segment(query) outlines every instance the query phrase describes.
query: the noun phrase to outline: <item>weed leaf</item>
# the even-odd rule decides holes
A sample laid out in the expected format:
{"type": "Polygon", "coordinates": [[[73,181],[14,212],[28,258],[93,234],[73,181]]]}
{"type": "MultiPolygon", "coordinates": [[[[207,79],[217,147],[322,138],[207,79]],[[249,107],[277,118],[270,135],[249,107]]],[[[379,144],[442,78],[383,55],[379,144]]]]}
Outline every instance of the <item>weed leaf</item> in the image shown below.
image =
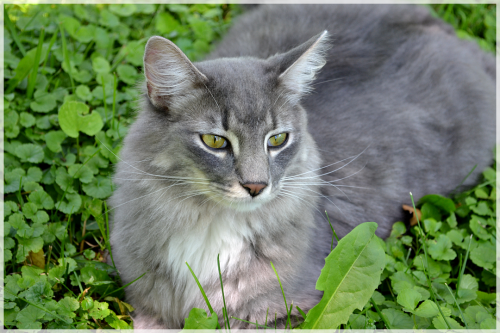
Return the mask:
{"type": "Polygon", "coordinates": [[[380,276],[385,265],[385,259],[384,250],[374,234],[378,224],[372,222],[367,222],[359,225],[339,242],[337,246],[325,260],[325,265],[316,284],[316,289],[325,291],[323,297],[320,302],[308,312],[303,329],[335,329],[341,324],[347,323],[350,315],[355,308],[362,309],[369,300],[380,281],[380,276]]]}

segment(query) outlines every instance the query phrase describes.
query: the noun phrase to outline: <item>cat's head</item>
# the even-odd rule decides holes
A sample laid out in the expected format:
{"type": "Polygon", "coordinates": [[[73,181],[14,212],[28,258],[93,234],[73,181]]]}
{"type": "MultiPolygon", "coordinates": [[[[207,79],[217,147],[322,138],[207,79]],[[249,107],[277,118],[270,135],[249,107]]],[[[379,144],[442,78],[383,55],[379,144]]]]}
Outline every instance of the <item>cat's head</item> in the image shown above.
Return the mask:
{"type": "Polygon", "coordinates": [[[240,210],[253,209],[276,198],[280,192],[286,191],[282,187],[284,177],[306,172],[316,165],[310,152],[314,149],[314,143],[307,131],[307,119],[305,110],[300,105],[301,98],[311,90],[311,84],[317,72],[325,63],[327,33],[326,31],[284,54],[278,54],[266,59],[244,57],[238,58],[222,58],[193,64],[172,41],[157,36],[150,38],[145,48],[144,65],[147,110],[156,114],[158,121],[154,128],[161,136],[164,143],[153,162],[169,176],[191,178],[190,186],[201,194],[240,210]]]}

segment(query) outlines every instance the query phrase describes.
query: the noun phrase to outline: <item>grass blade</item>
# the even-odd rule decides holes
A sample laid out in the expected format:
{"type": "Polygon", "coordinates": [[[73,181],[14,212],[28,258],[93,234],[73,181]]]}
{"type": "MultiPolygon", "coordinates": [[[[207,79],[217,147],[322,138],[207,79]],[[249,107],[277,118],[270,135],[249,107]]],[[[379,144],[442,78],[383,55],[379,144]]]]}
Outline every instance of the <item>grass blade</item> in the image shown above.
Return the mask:
{"type": "Polygon", "coordinates": [[[370,298],[370,300],[376,311],[381,318],[384,323],[386,327],[386,328],[390,330],[391,328],[390,324],[388,322],[384,316],[381,312],[377,305],[373,299],[374,298],[370,298]]]}
{"type": "Polygon", "coordinates": [[[286,299],[281,282],[278,274],[272,262],[270,262],[271,265],[276,275],[282,292],[285,304],[287,315],[287,321],[285,325],[285,330],[288,324],[291,329],[290,319],[290,315],[286,299]]]}
{"type": "MultiPolygon", "coordinates": [[[[332,225],[327,212],[325,209],[325,213],[327,217],[329,223],[332,231],[333,233],[333,235],[336,239],[338,244],[339,240],[339,239],[332,225]]],[[[332,238],[331,247],[331,252],[333,249],[333,236],[332,238]]]]}
{"type": "Polygon", "coordinates": [[[468,328],[468,326],[466,321],[464,317],[461,309],[455,297],[452,292],[447,283],[444,283],[452,297],[457,307],[458,308],[461,315],[463,321],[466,327],[467,330],[468,328]]]}
{"type": "Polygon", "coordinates": [[[142,275],[125,285],[106,294],[100,297],[99,300],[105,297],[123,289],[127,287],[135,282],[144,276],[147,272],[144,272],[142,275]]]}
{"type": "Polygon", "coordinates": [[[75,87],[74,82],[71,71],[70,62],[67,47],[66,41],[64,28],[62,24],[63,23],[59,23],[60,31],[61,32],[62,44],[63,55],[64,61],[68,70],[68,75],[69,75],[72,87],[72,93],[75,94],[75,87]]]}
{"type": "Polygon", "coordinates": [[[110,232],[108,215],[108,211],[106,202],[104,201],[105,214],[106,228],[106,235],[105,244],[108,250],[108,252],[112,261],[114,269],[116,270],[116,268],[112,253],[110,243],[110,232]]]}
{"type": "Polygon", "coordinates": [[[218,255],[217,260],[219,276],[221,285],[221,288],[223,300],[225,317],[225,320],[227,320],[227,328],[230,329],[229,319],[227,313],[227,308],[226,306],[224,293],[223,284],[222,280],[220,267],[219,254],[218,255]]]}
{"type": "Polygon", "coordinates": [[[473,235],[471,233],[469,240],[468,248],[466,252],[465,258],[461,268],[461,270],[459,274],[456,286],[456,291],[455,296],[459,295],[458,294],[458,290],[460,289],[460,283],[463,276],[468,258],[470,250],[470,246],[472,241],[472,237],[473,235]]]}
{"type": "Polygon", "coordinates": [[[15,27],[9,17],[7,7],[5,7],[4,16],[4,20],[6,25],[9,30],[14,41],[21,52],[24,58],[25,55],[26,57],[26,51],[20,40],[15,27]]]}
{"type": "Polygon", "coordinates": [[[40,61],[43,45],[43,43],[45,35],[45,30],[43,27],[40,32],[40,34],[37,48],[34,63],[31,74],[28,81],[27,96],[28,99],[31,99],[34,89],[37,77],[38,72],[38,68],[40,61]]]}
{"type": "MultiPolygon", "coordinates": [[[[208,308],[211,313],[214,313],[214,311],[207,297],[205,292],[204,292],[203,288],[200,283],[195,274],[187,262],[185,262],[192,275],[196,282],[199,288],[206,303],[208,308]]],[[[220,329],[220,326],[218,322],[217,324],[217,328],[220,329]]]]}

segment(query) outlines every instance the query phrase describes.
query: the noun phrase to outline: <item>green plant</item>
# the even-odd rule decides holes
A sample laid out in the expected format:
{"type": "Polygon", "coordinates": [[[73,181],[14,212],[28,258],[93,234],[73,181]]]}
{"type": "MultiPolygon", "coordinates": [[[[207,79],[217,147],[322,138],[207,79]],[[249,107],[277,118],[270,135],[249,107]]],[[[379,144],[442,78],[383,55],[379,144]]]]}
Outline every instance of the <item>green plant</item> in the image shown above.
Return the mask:
{"type": "MultiPolygon", "coordinates": [[[[140,78],[144,45],[150,35],[162,35],[173,40],[191,59],[198,59],[210,49],[212,41],[220,37],[230,21],[236,7],[229,5],[7,5],[4,9],[6,29],[4,38],[5,60],[5,86],[4,105],[5,133],[4,237],[5,327],[26,329],[99,328],[131,328],[130,312],[133,308],[123,301],[124,289],[116,272],[110,247],[108,210],[104,200],[111,195],[113,189],[110,177],[113,165],[117,160],[122,140],[132,120],[135,100],[138,94],[135,85],[140,78]],[[111,266],[105,263],[105,250],[109,253],[111,266]]],[[[139,272],[136,281],[148,273],[139,272]]]]}

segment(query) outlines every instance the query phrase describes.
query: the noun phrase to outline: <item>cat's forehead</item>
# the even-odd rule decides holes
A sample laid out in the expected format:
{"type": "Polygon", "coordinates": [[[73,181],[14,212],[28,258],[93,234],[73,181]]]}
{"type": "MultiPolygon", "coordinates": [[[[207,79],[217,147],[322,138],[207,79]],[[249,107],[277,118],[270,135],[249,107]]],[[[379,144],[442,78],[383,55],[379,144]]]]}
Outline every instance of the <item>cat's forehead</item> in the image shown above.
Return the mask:
{"type": "Polygon", "coordinates": [[[217,103],[217,108],[213,111],[217,113],[223,123],[225,129],[243,126],[255,129],[266,130],[277,127],[280,121],[276,111],[278,94],[276,89],[277,81],[277,75],[265,60],[250,58],[225,58],[221,59],[197,63],[196,66],[208,79],[207,87],[213,98],[217,103]]]}

